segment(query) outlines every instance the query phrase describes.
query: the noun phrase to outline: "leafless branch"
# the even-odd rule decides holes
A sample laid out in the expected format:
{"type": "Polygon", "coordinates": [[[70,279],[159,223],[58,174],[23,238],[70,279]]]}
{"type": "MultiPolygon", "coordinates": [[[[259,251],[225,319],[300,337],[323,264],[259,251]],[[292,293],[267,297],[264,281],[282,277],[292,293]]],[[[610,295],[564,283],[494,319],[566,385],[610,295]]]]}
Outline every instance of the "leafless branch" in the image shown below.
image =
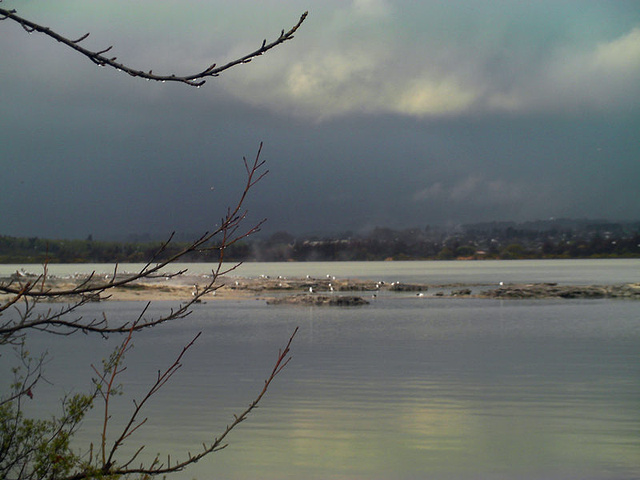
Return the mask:
{"type": "Polygon", "coordinates": [[[37,359],[30,356],[23,342],[16,347],[16,355],[20,361],[21,367],[14,369],[14,379],[11,392],[5,397],[0,397],[0,406],[14,401],[27,396],[33,398],[32,390],[35,386],[43,377],[43,368],[47,354],[40,355],[37,359]]]}
{"type": "MultiPolygon", "coordinates": [[[[139,413],[152,396],[160,390],[169,380],[178,369],[181,368],[181,361],[186,352],[190,349],[202,333],[198,333],[182,350],[172,365],[163,372],[159,371],[155,381],[140,402],[134,402],[134,410],[120,435],[115,441],[104,463],[103,468],[110,468],[113,463],[115,454],[124,441],[146,422],[146,418],[140,421],[137,420],[139,413]]],[[[127,465],[133,462],[139,451],[125,464],[127,465]]],[[[107,419],[105,417],[105,429],[107,419]]]]}
{"type": "Polygon", "coordinates": [[[307,17],[308,12],[304,12],[296,24],[286,33],[283,29],[278,38],[271,42],[267,43],[266,38],[258,49],[218,67],[215,63],[197,73],[186,75],[160,75],[154,74],[152,70],[146,71],[133,68],[116,61],[117,57],[110,57],[103,55],[111,50],[113,46],[97,51],[86,49],[79,44],[89,36],[88,32],[74,41],[57,33],[49,28],[38,24],[17,15],[16,10],[0,8],[0,20],[9,19],[18,23],[29,33],[36,32],[42,33],[62,43],[90,59],[95,64],[102,67],[108,66],[124,72],[134,77],[138,77],[150,80],[165,82],[178,82],[198,87],[204,84],[207,77],[217,77],[221,73],[239,64],[249,63],[252,59],[262,55],[277,46],[294,38],[295,33],[307,17]]]}
{"type": "MultiPolygon", "coordinates": [[[[290,361],[290,347],[299,328],[295,328],[284,349],[279,350],[276,361],[260,392],[244,411],[233,416],[233,421],[209,444],[203,442],[203,450],[196,454],[188,453],[186,460],[172,462],[169,454],[166,463],[160,461],[158,456],[148,465],[141,465],[136,468],[129,467],[145,446],[141,446],[122,466],[115,464],[115,454],[124,441],[146,422],[146,418],[138,422],[137,418],[144,405],[171,377],[180,367],[182,358],[199,337],[200,333],[184,347],[172,365],[163,372],[159,372],[157,378],[140,402],[134,402],[134,410],[127,424],[107,455],[105,448],[106,434],[106,428],[108,421],[108,406],[105,407],[105,417],[102,441],[103,457],[101,471],[103,475],[144,475],[155,476],[164,475],[180,471],[209,455],[226,447],[225,439],[240,423],[244,421],[257,406],[266,393],[272,382],[290,361]]],[[[118,360],[112,365],[109,375],[100,375],[103,382],[108,382],[107,394],[113,386],[113,379],[122,371],[118,366],[122,354],[117,353],[118,360]]],[[[81,480],[90,477],[86,472],[79,472],[67,480],[81,480]]],[[[124,352],[128,347],[130,340],[130,335],[122,344],[119,351],[124,352]]]]}
{"type": "MultiPolygon", "coordinates": [[[[111,333],[127,333],[123,342],[103,364],[102,370],[95,368],[94,389],[87,395],[74,395],[63,399],[63,417],[40,425],[47,436],[43,438],[20,440],[16,455],[1,465],[0,477],[5,477],[4,472],[16,472],[16,478],[50,478],[75,479],[128,477],[135,475],[145,478],[177,472],[210,454],[226,447],[225,438],[256,408],[274,379],[288,363],[291,344],[298,329],[294,331],[284,349],[280,351],[273,368],[256,398],[210,444],[204,443],[202,451],[181,461],[172,461],[169,454],[165,464],[157,456],[149,463],[136,468],[131,467],[143,449],[143,445],[124,461],[116,458],[120,448],[148,420],[141,417],[142,409],[179,369],[183,357],[192,346],[200,334],[185,346],[171,365],[157,376],[142,399],[134,402],[134,408],[126,424],[111,446],[107,447],[107,433],[110,417],[110,403],[112,396],[121,391],[115,380],[126,368],[123,363],[125,354],[131,346],[134,333],[144,328],[187,317],[195,303],[221,287],[220,278],[239,266],[224,266],[226,248],[260,230],[263,220],[244,231],[241,226],[247,215],[244,205],[249,192],[268,172],[263,167],[261,143],[253,163],[243,158],[246,174],[244,186],[235,206],[228,208],[219,225],[176,253],[168,255],[168,248],[173,240],[173,233],[135,274],[120,274],[116,263],[111,278],[98,278],[95,272],[71,287],[57,287],[50,277],[46,261],[40,276],[17,275],[0,284],[0,346],[13,345],[18,346],[23,367],[14,369],[15,376],[11,392],[0,398],[0,407],[14,409],[14,416],[9,418],[9,442],[13,441],[22,427],[21,404],[34,395],[32,390],[42,378],[45,354],[34,361],[24,349],[26,334],[35,330],[60,335],[70,335],[77,332],[94,333],[105,336],[111,333]],[[119,287],[124,287],[140,280],[184,275],[186,270],[166,274],[163,270],[191,253],[218,251],[218,262],[211,272],[210,281],[202,288],[198,288],[191,299],[158,316],[148,316],[149,302],[135,319],[122,319],[111,325],[104,312],[100,318],[85,318],[81,315],[82,307],[119,287]],[[87,410],[100,395],[104,402],[104,413],[99,452],[94,452],[92,443],[82,460],[66,451],[66,442],[78,427],[87,410]],[[34,469],[42,452],[56,452],[59,447],[65,457],[47,453],[45,470],[34,469]],[[63,300],[63,306],[38,308],[46,300],[63,300]],[[65,465],[55,465],[60,458],[65,465]]],[[[291,39],[307,17],[306,11],[294,26],[269,43],[265,39],[258,49],[220,66],[213,64],[198,73],[185,75],[160,75],[130,67],[107,54],[113,46],[93,51],[80,45],[90,34],[85,34],[73,40],[50,29],[17,15],[16,10],[0,8],[0,19],[17,23],[28,33],[39,32],[78,52],[100,67],[111,67],[135,77],[164,82],[177,82],[199,87],[210,77],[215,77],[237,65],[247,63],[291,39]]],[[[2,439],[3,448],[7,439],[6,434],[2,439]]],[[[23,425],[32,425],[28,419],[23,425]]]]}
{"type": "Polygon", "coordinates": [[[239,265],[224,268],[223,263],[226,249],[240,240],[259,231],[264,220],[244,231],[239,230],[248,213],[243,206],[250,191],[269,171],[263,169],[265,162],[261,160],[262,142],[252,163],[243,158],[246,171],[246,177],[243,190],[234,207],[230,207],[217,228],[204,234],[190,244],[168,258],[155,263],[161,252],[165,251],[172,239],[173,235],[163,244],[149,262],[144,265],[137,273],[129,275],[117,275],[117,265],[114,270],[114,274],[108,281],[96,279],[94,273],[78,285],[65,289],[54,289],[47,284],[47,273],[46,266],[42,275],[33,280],[23,283],[19,280],[0,284],[0,293],[8,294],[12,296],[5,304],[0,305],[0,318],[4,310],[21,300],[24,308],[16,318],[10,319],[0,324],[0,343],[9,343],[17,338],[21,333],[31,329],[66,335],[76,332],[107,334],[114,333],[127,333],[134,323],[136,330],[183,318],[190,314],[191,307],[205,296],[222,287],[219,278],[233,270],[239,265]],[[134,322],[123,322],[111,326],[105,317],[98,319],[68,318],[68,315],[87,303],[100,298],[101,295],[117,287],[126,286],[142,279],[152,278],[156,276],[178,275],[184,273],[166,274],[161,271],[190,253],[212,250],[219,250],[218,262],[212,273],[210,281],[186,302],[156,318],[144,318],[134,322]],[[40,314],[35,314],[35,306],[41,299],[76,298],[75,303],[71,303],[55,311],[50,309],[40,314]]]}

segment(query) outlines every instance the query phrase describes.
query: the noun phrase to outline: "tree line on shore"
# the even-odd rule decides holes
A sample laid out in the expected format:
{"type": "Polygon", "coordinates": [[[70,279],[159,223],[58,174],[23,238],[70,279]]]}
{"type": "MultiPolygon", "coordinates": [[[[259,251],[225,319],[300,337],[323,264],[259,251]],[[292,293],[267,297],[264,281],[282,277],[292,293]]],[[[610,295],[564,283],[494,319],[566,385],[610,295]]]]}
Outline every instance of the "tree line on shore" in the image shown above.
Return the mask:
{"type": "MultiPolygon", "coordinates": [[[[640,222],[617,223],[561,220],[518,224],[511,222],[497,222],[460,226],[453,228],[428,227],[396,230],[391,228],[377,227],[363,234],[348,232],[338,235],[295,235],[285,232],[277,232],[268,236],[236,243],[226,249],[225,261],[327,261],[491,259],[590,258],[640,258],[640,222]]],[[[140,242],[96,241],[90,236],[83,240],[56,240],[0,236],[0,263],[79,263],[144,262],[157,252],[162,242],[140,242]]],[[[216,250],[209,250],[187,256],[184,261],[212,262],[218,260],[216,250]]],[[[157,259],[167,258],[181,249],[182,242],[172,242],[157,259]]]]}

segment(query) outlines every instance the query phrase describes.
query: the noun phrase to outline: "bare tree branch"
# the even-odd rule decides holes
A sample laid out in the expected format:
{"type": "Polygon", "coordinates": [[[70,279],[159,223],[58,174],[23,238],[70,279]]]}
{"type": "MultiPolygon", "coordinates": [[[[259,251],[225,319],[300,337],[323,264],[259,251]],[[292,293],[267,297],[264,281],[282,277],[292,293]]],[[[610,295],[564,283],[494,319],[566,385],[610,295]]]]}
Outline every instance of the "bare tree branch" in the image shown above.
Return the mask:
{"type": "MultiPolygon", "coordinates": [[[[110,417],[110,398],[121,390],[114,380],[126,369],[123,362],[125,353],[131,346],[134,333],[148,327],[185,318],[192,312],[191,307],[205,296],[221,288],[220,278],[238,267],[224,265],[226,248],[260,230],[264,220],[245,230],[240,228],[247,215],[244,205],[249,192],[268,172],[263,167],[262,142],[252,163],[243,158],[246,174],[244,186],[234,207],[229,207],[218,225],[175,253],[167,254],[168,248],[173,240],[173,233],[135,274],[120,274],[116,263],[112,276],[100,277],[94,272],[71,287],[57,287],[49,275],[47,261],[43,266],[42,274],[35,276],[17,274],[0,284],[0,346],[16,345],[22,365],[13,369],[14,379],[10,393],[0,395],[0,477],[27,480],[40,478],[73,479],[132,477],[148,478],[180,471],[212,453],[226,447],[225,438],[256,408],[274,379],[288,363],[291,343],[298,330],[294,331],[284,349],[279,352],[274,366],[257,397],[209,444],[203,443],[202,451],[181,461],[172,461],[169,454],[165,464],[157,457],[137,468],[131,467],[145,445],[123,460],[116,457],[123,455],[120,448],[147,421],[141,414],[142,409],[179,369],[183,357],[200,334],[185,346],[172,364],[158,375],[140,401],[134,401],[134,409],[112,445],[107,448],[107,429],[110,417]],[[33,398],[33,390],[39,381],[45,381],[43,367],[46,354],[34,359],[24,347],[27,333],[38,331],[61,335],[71,335],[78,332],[99,334],[122,333],[129,335],[104,363],[101,371],[92,366],[97,376],[90,394],[64,396],[62,417],[43,421],[24,418],[21,405],[28,398],[33,398]],[[210,280],[203,288],[197,288],[191,299],[158,316],[148,316],[148,302],[136,318],[118,320],[112,325],[103,311],[101,318],[83,318],[81,308],[91,301],[104,299],[102,295],[140,280],[184,275],[187,269],[169,273],[162,271],[190,253],[217,252],[217,263],[212,270],[210,280]],[[104,399],[104,414],[99,451],[95,453],[92,443],[81,458],[71,451],[69,441],[97,397],[104,399]],[[43,301],[64,301],[61,307],[39,308],[43,301]]],[[[211,65],[198,73],[186,75],[160,75],[133,68],[106,55],[113,47],[93,51],[80,45],[90,34],[85,34],[74,40],[17,15],[16,10],[0,8],[0,19],[18,23],[28,33],[39,32],[80,53],[100,67],[108,66],[133,76],[161,82],[171,81],[199,87],[210,77],[215,77],[234,66],[249,62],[292,38],[307,16],[306,11],[289,31],[283,30],[276,39],[268,43],[266,38],[258,49],[221,66],[211,65]]]]}
{"type": "MultiPolygon", "coordinates": [[[[167,463],[161,462],[158,455],[148,466],[143,464],[136,468],[129,467],[145,446],[142,446],[132,454],[131,458],[121,465],[115,464],[114,457],[116,452],[126,439],[146,422],[146,418],[140,421],[136,420],[145,403],[162,387],[181,366],[181,359],[198,338],[200,333],[184,347],[172,365],[163,372],[159,372],[156,380],[139,403],[134,401],[134,410],[121,434],[113,445],[107,456],[105,449],[105,436],[104,431],[102,440],[103,458],[100,472],[104,475],[124,476],[131,475],[138,475],[159,476],[181,471],[205,457],[226,447],[225,439],[240,423],[244,421],[257,406],[266,393],[273,380],[284,369],[291,359],[290,355],[290,348],[294,338],[298,331],[296,326],[285,347],[279,351],[276,361],[260,392],[244,411],[239,414],[234,415],[233,420],[210,444],[204,443],[202,451],[196,454],[188,453],[186,460],[171,462],[171,457],[167,456],[167,463]]],[[[110,370],[109,378],[101,374],[101,381],[108,384],[107,394],[112,387],[115,376],[123,370],[118,368],[121,358],[120,351],[124,352],[128,346],[131,339],[129,335],[117,352],[118,360],[109,366],[110,370]]],[[[86,472],[79,472],[66,480],[80,480],[91,477],[86,472]]],[[[105,411],[104,430],[108,421],[107,406],[105,411]]]]}
{"type": "Polygon", "coordinates": [[[296,24],[286,32],[282,30],[278,38],[268,44],[266,38],[258,49],[245,55],[220,66],[213,64],[198,73],[183,75],[172,74],[168,75],[155,75],[152,70],[146,71],[133,68],[116,61],[117,57],[110,57],[103,55],[111,50],[113,46],[97,51],[93,51],[78,45],[89,36],[88,32],[74,41],[57,33],[49,28],[38,24],[17,15],[16,10],[0,8],[0,20],[10,19],[18,23],[29,33],[36,32],[42,33],[62,43],[90,59],[95,64],[102,67],[109,66],[135,77],[164,82],[168,81],[184,83],[189,85],[198,87],[204,84],[207,77],[217,77],[221,73],[239,64],[249,63],[252,59],[261,55],[283,43],[294,38],[295,33],[307,17],[308,12],[304,12],[296,24]]]}
{"type": "MultiPolygon", "coordinates": [[[[17,318],[12,318],[0,324],[0,344],[15,342],[20,335],[30,329],[66,335],[79,331],[86,333],[94,332],[105,335],[112,333],[127,333],[132,326],[138,330],[169,321],[183,318],[190,314],[190,308],[205,296],[222,287],[219,281],[221,277],[238,267],[239,263],[228,268],[223,265],[225,250],[238,241],[259,231],[264,219],[245,231],[238,231],[248,212],[242,208],[251,189],[267,174],[269,170],[263,170],[265,162],[261,159],[262,142],[252,163],[242,158],[247,172],[244,187],[240,196],[234,207],[230,207],[217,228],[204,234],[186,247],[165,260],[154,263],[154,259],[170,244],[173,235],[163,243],[152,259],[133,275],[117,275],[117,265],[114,270],[114,275],[107,281],[94,279],[94,273],[74,288],[64,289],[50,288],[47,283],[47,270],[45,265],[43,274],[34,280],[22,283],[19,279],[0,285],[0,293],[8,294],[12,296],[6,303],[0,306],[0,319],[4,310],[21,300],[24,305],[17,318]],[[210,281],[187,301],[161,316],[154,318],[140,318],[133,322],[123,321],[116,325],[111,326],[105,317],[99,319],[68,318],[68,315],[87,303],[100,298],[100,295],[117,287],[125,286],[142,279],[151,278],[157,275],[167,276],[162,270],[191,252],[199,252],[214,250],[219,251],[218,262],[212,272],[210,281]],[[58,298],[76,298],[77,300],[55,311],[50,309],[42,313],[35,313],[35,306],[43,299],[56,299],[58,298]]],[[[184,271],[168,275],[182,275],[184,271]]]]}

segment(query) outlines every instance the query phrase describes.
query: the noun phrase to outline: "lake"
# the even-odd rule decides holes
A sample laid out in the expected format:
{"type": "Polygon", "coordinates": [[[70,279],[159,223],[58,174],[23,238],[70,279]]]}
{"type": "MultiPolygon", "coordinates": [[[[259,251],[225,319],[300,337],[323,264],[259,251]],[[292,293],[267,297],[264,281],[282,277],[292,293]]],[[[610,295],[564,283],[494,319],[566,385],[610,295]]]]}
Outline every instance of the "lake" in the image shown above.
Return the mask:
{"type": "MultiPolygon", "coordinates": [[[[113,418],[119,418],[157,374],[199,330],[203,332],[179,371],[146,411],[150,421],[132,438],[132,445],[144,443],[149,454],[171,451],[173,458],[182,457],[221,431],[235,413],[244,409],[259,391],[279,351],[297,325],[301,328],[293,344],[293,360],[276,380],[258,410],[230,436],[230,446],[173,478],[262,479],[427,479],[460,480],[483,479],[615,479],[640,479],[640,304],[630,300],[514,300],[444,299],[386,294],[359,308],[333,308],[269,306],[258,300],[226,300],[197,305],[193,314],[181,323],[161,326],[138,335],[122,379],[126,395],[118,397],[113,418]]],[[[435,283],[483,283],[541,281],[565,283],[615,283],[640,281],[640,263],[636,260],[597,261],[521,262],[385,262],[334,264],[246,264],[250,275],[326,275],[435,283]]],[[[87,386],[91,366],[109,353],[116,343],[116,338],[33,336],[31,350],[49,349],[52,354],[47,377],[52,384],[40,384],[28,409],[33,413],[54,409],[60,393],[87,386]]],[[[107,302],[89,305],[84,313],[136,318],[142,305],[134,302],[107,302]]],[[[87,419],[78,439],[99,442],[100,412],[97,408],[87,419]]],[[[151,307],[157,312],[170,307],[171,302],[158,302],[151,307]]]]}
{"type": "MultiPolygon", "coordinates": [[[[329,275],[345,278],[381,280],[386,282],[401,281],[408,283],[450,284],[455,283],[479,284],[553,282],[564,284],[607,284],[640,282],[640,259],[591,259],[579,260],[445,261],[305,262],[246,262],[229,275],[250,277],[267,276],[304,277],[308,275],[319,278],[329,275]]],[[[52,264],[47,267],[51,275],[65,276],[81,273],[87,274],[92,272],[109,274],[113,272],[113,264],[52,264]]],[[[19,270],[38,274],[42,272],[41,265],[0,264],[0,277],[7,276],[19,270]]],[[[178,263],[170,271],[186,269],[192,274],[208,274],[212,265],[200,263],[178,263]]],[[[123,264],[118,265],[118,272],[136,272],[143,264],[123,264]]]]}

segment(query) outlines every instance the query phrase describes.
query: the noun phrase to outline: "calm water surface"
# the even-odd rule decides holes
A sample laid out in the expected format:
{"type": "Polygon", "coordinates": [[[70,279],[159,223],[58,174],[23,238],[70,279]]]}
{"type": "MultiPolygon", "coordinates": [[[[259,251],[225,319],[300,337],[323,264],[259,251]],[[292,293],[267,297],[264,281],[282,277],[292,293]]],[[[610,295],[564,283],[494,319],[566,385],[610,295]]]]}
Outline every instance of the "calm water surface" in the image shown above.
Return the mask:
{"type": "MultiPolygon", "coordinates": [[[[122,378],[127,393],[117,401],[114,419],[127,412],[160,367],[167,364],[198,331],[204,332],[186,359],[182,369],[146,412],[150,420],[132,440],[146,444],[148,453],[172,451],[172,459],[198,450],[200,444],[214,436],[255,397],[277,354],[296,325],[301,327],[293,348],[293,360],[278,379],[256,413],[232,434],[229,447],[174,478],[263,479],[536,479],[640,479],[640,304],[629,301],[597,300],[510,301],[461,299],[412,298],[384,295],[363,308],[340,309],[269,306],[254,300],[209,302],[198,306],[185,323],[168,325],[140,334],[128,358],[129,368],[122,378]]],[[[91,365],[107,355],[116,342],[90,337],[55,338],[44,336],[31,339],[34,352],[47,347],[54,355],[48,368],[51,385],[41,384],[29,409],[36,413],[55,407],[55,399],[62,393],[87,384],[91,365]]],[[[140,310],[140,303],[94,303],[86,313],[135,318],[140,310]]],[[[98,442],[101,411],[91,412],[79,439],[98,442]]],[[[151,307],[159,312],[172,305],[161,301],[151,307]]]]}
{"type": "MultiPolygon", "coordinates": [[[[360,278],[390,282],[396,281],[437,284],[462,283],[479,284],[550,282],[569,284],[607,284],[640,282],[640,259],[591,259],[587,260],[524,260],[502,261],[422,261],[386,262],[249,262],[242,265],[229,276],[257,277],[261,275],[295,277],[311,276],[321,278],[330,275],[342,278],[360,278]]],[[[75,273],[113,273],[113,264],[53,264],[49,266],[49,273],[56,275],[71,275],[75,273]]],[[[20,269],[39,274],[43,269],[38,265],[0,265],[0,276],[6,276],[20,269]]],[[[211,264],[175,264],[173,270],[188,269],[189,273],[206,274],[211,271],[211,264]]],[[[118,272],[138,271],[142,264],[120,264],[118,272]]]]}

